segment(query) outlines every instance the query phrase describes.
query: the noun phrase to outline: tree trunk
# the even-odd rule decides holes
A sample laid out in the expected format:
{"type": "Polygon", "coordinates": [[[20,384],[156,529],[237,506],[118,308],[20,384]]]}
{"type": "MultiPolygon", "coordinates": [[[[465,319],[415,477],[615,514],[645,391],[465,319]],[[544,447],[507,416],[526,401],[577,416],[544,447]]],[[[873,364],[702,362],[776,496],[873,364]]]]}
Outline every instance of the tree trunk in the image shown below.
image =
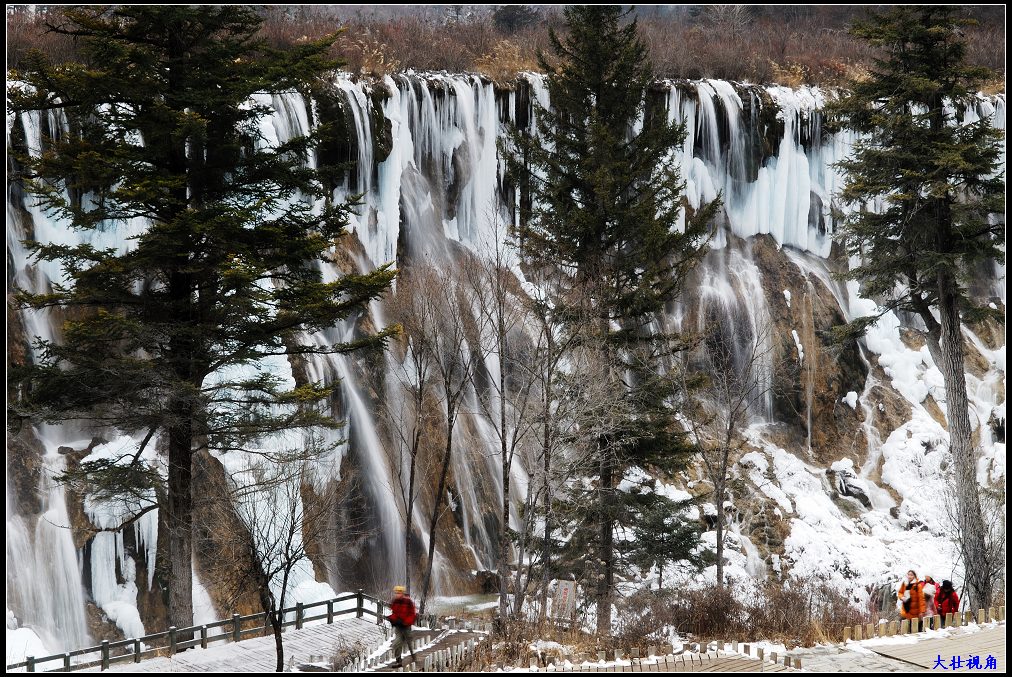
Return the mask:
{"type": "MultiPolygon", "coordinates": [[[[193,626],[192,577],[192,503],[191,482],[192,478],[191,413],[186,405],[175,405],[178,424],[169,430],[168,504],[167,521],[169,540],[169,566],[168,577],[169,599],[169,619],[171,624],[181,628],[193,626]]],[[[186,637],[179,635],[179,641],[192,640],[192,634],[187,633],[186,637]]]]}
{"type": "Polygon", "coordinates": [[[499,538],[499,561],[498,572],[500,584],[499,614],[501,619],[506,619],[508,612],[508,583],[509,579],[508,562],[510,554],[509,523],[509,512],[510,464],[507,458],[505,438],[504,438],[502,451],[503,457],[502,470],[503,492],[502,505],[501,528],[499,538]]]}
{"type": "Polygon", "coordinates": [[[551,496],[549,476],[551,461],[550,449],[551,439],[550,404],[550,396],[551,378],[549,377],[546,389],[545,417],[543,448],[544,486],[543,506],[544,514],[544,538],[542,546],[542,572],[540,590],[540,602],[539,619],[543,621],[547,614],[547,600],[550,575],[551,539],[551,496]]]}
{"type": "Polygon", "coordinates": [[[542,573],[540,585],[540,599],[539,620],[543,622],[547,614],[547,600],[551,566],[551,504],[552,498],[550,478],[553,440],[553,421],[551,412],[553,379],[555,364],[553,357],[555,348],[550,329],[544,327],[546,342],[546,365],[544,388],[542,395],[543,417],[543,483],[544,539],[542,545],[542,573]]]}
{"type": "MultiPolygon", "coordinates": [[[[445,486],[452,451],[453,425],[448,423],[447,435],[440,477],[435,499],[435,503],[430,522],[430,537],[428,547],[426,573],[423,584],[422,593],[420,598],[419,613],[424,614],[431,582],[435,546],[439,513],[446,487],[445,486]]],[[[452,419],[453,415],[449,410],[447,415],[448,421],[452,419]]]]}
{"type": "Polygon", "coordinates": [[[405,542],[405,586],[409,595],[411,591],[411,558],[412,552],[411,543],[415,476],[416,468],[417,452],[412,454],[409,472],[409,480],[406,511],[405,542]]]}
{"type": "Polygon", "coordinates": [[[603,436],[598,439],[600,458],[600,473],[601,477],[599,506],[601,519],[599,557],[600,566],[597,596],[597,634],[605,636],[611,636],[612,593],[614,572],[612,495],[613,473],[611,454],[607,441],[603,436]]]}
{"type": "Polygon", "coordinates": [[[276,665],[276,672],[284,672],[284,650],[282,636],[282,632],[283,612],[275,610],[269,614],[270,616],[275,640],[276,656],[277,660],[276,665]]]}
{"type": "Polygon", "coordinates": [[[509,524],[510,478],[511,457],[508,452],[508,433],[506,427],[506,386],[504,373],[505,353],[505,329],[500,322],[504,312],[500,310],[499,343],[500,366],[498,378],[499,382],[500,435],[500,450],[502,465],[502,507],[499,540],[499,561],[498,572],[500,588],[499,615],[500,619],[505,620],[508,613],[508,589],[509,573],[508,568],[510,552],[509,524]]]}
{"type": "Polygon", "coordinates": [[[724,572],[723,553],[724,549],[723,536],[724,509],[723,506],[723,483],[720,481],[719,486],[715,486],[716,492],[716,549],[715,553],[716,557],[716,574],[717,586],[722,589],[724,586],[724,572]]]}
{"type": "Polygon", "coordinates": [[[530,517],[532,502],[531,498],[532,490],[532,483],[528,482],[527,495],[524,505],[526,517],[522,523],[517,546],[518,562],[514,578],[513,607],[519,615],[524,605],[527,589],[531,580],[531,572],[530,557],[527,558],[528,562],[526,566],[526,578],[525,573],[524,558],[528,551],[528,538],[531,534],[533,529],[530,517]]]}
{"type": "Polygon", "coordinates": [[[993,590],[986,545],[986,529],[979,500],[979,487],[976,478],[976,461],[972,442],[964,368],[964,351],[957,300],[953,281],[943,273],[939,275],[939,307],[941,331],[940,343],[942,362],[937,365],[942,373],[946,390],[947,414],[950,442],[950,452],[954,462],[957,506],[958,540],[964,563],[967,598],[970,608],[987,608],[992,604],[993,590]]]}

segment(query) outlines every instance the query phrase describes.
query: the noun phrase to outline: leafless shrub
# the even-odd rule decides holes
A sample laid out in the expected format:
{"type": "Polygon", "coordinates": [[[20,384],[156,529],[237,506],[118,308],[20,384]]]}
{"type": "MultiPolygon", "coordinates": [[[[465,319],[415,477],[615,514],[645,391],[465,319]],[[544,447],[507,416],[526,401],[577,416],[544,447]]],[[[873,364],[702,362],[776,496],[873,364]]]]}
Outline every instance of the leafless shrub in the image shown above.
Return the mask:
{"type": "Polygon", "coordinates": [[[331,645],[329,656],[329,660],[331,671],[336,672],[341,670],[358,660],[366,657],[369,653],[368,647],[361,642],[357,641],[352,642],[344,638],[340,638],[331,645]]]}
{"type": "Polygon", "coordinates": [[[492,51],[479,58],[475,64],[475,69],[501,87],[512,88],[517,78],[518,73],[525,71],[536,71],[538,67],[536,60],[527,54],[523,53],[519,45],[508,40],[502,40],[496,44],[492,51]]]}
{"type": "MultiPolygon", "coordinates": [[[[847,25],[865,12],[861,7],[816,6],[770,7],[731,5],[657,13],[645,12],[638,25],[656,72],[660,77],[679,78],[715,77],[738,81],[775,82],[771,62],[788,71],[794,64],[807,70],[806,82],[840,86],[870,65],[874,50],[847,32],[847,25]]],[[[334,53],[347,61],[349,70],[385,73],[392,69],[445,70],[452,72],[477,72],[504,38],[516,45],[520,60],[535,63],[536,53],[548,51],[548,27],[564,30],[559,8],[541,8],[539,22],[518,27],[493,21],[493,10],[477,11],[452,22],[433,8],[404,7],[370,12],[346,7],[272,6],[263,8],[265,19],[261,34],[274,47],[319,38],[343,28],[334,53]],[[367,34],[370,49],[362,50],[361,42],[367,34]]],[[[46,9],[40,11],[8,10],[8,67],[16,68],[29,49],[35,48],[59,59],[81,59],[77,46],[71,39],[45,32],[46,9]]],[[[966,15],[979,21],[979,25],[965,27],[969,62],[1004,72],[1004,14],[983,7],[966,8],[966,15]]],[[[1004,83],[994,82],[989,89],[1002,92],[1004,83]]],[[[57,17],[58,7],[47,13],[57,17]]]]}
{"type": "Polygon", "coordinates": [[[355,72],[375,78],[382,78],[399,70],[400,62],[388,56],[389,50],[387,45],[380,42],[371,35],[367,34],[362,37],[351,39],[348,43],[346,54],[350,51],[351,55],[347,62],[355,72]]]}
{"type": "Polygon", "coordinates": [[[855,608],[846,597],[824,581],[793,578],[784,581],[756,581],[752,579],[730,583],[725,589],[714,586],[693,590],[640,591],[624,600],[619,614],[620,642],[626,646],[656,644],[665,640],[671,631],[698,641],[717,639],[753,641],[762,640],[782,642],[789,646],[811,646],[817,642],[840,639],[844,627],[872,621],[871,615],[855,608]]]}

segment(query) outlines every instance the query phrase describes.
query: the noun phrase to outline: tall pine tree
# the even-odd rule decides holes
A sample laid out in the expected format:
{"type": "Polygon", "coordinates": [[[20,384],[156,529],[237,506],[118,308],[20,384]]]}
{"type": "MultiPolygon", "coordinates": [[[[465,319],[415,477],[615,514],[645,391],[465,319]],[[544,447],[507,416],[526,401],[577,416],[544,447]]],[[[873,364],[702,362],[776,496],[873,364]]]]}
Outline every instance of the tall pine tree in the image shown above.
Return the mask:
{"type": "Polygon", "coordinates": [[[902,7],[855,24],[851,31],[880,50],[869,78],[853,84],[853,91],[834,107],[838,119],[862,134],[851,158],[839,165],[848,173],[843,198],[861,206],[880,200],[882,207],[876,211],[862,209],[849,218],[841,234],[848,253],[861,261],[848,275],[861,282],[863,295],[880,300],[880,314],[859,319],[848,327],[852,334],[861,333],[885,311],[900,310],[914,313],[925,323],[927,344],[944,378],[948,424],[958,503],[959,539],[971,608],[988,607],[993,597],[992,576],[1000,570],[1001,562],[989,562],[985,548],[986,532],[979,499],[964,370],[964,350],[960,322],[989,317],[1002,321],[1001,313],[978,306],[966,291],[971,277],[1004,257],[1004,177],[997,174],[1003,134],[984,119],[965,125],[958,121],[990,72],[965,64],[966,47],[959,28],[969,22],[959,19],[957,8],[934,6],[902,7]]]}
{"type": "Polygon", "coordinates": [[[532,138],[519,129],[510,136],[509,167],[524,196],[517,238],[523,256],[532,269],[562,271],[549,285],[554,321],[567,332],[590,333],[593,353],[605,363],[606,380],[622,393],[624,419],[599,428],[591,445],[598,482],[591,497],[572,496],[576,501],[593,499],[592,508],[582,505],[580,535],[569,542],[585,544],[595,554],[580,553],[590,564],[584,576],[596,578],[598,632],[609,633],[617,560],[614,538],[616,526],[638,514],[615,487],[629,463],[669,466],[687,448],[664,393],[671,391],[663,376],[666,361],[677,346],[677,338],[662,331],[657,315],[681,290],[687,273],[701,256],[716,203],[704,206],[682,222],[683,184],[669,157],[685,136],[684,126],[668,122],[664,108],[647,105],[653,76],[644,45],[637,37],[636,21],[623,22],[628,13],[615,6],[576,6],[565,9],[568,33],[564,39],[551,32],[552,58],[540,55],[552,108],[535,107],[537,134],[532,138]]]}
{"type": "Polygon", "coordinates": [[[85,63],[52,64],[42,53],[29,55],[9,92],[9,108],[16,113],[57,111],[66,124],[48,130],[41,155],[20,154],[25,185],[50,215],[79,231],[115,231],[138,219],[147,224],[124,250],[30,241],[36,258],[61,264],[66,276],[47,293],[19,295],[25,307],[57,309],[65,319],[58,342],[40,342],[41,361],[21,372],[18,414],[48,421],[82,420],[102,431],[114,430],[141,438],[137,451],[114,462],[84,465],[84,480],[111,493],[139,481],[152,483],[169,539],[164,567],[171,624],[192,626],[192,459],[197,450],[249,450],[266,436],[335,424],[317,405],[332,389],[308,382],[291,389],[265,365],[264,357],[336,353],[382,343],[388,331],[347,344],[327,345],[307,340],[306,334],[356,316],[389,287],[394,272],[386,267],[325,282],[320,270],[340,243],[351,204],[335,204],[323,186],[326,176],[310,162],[317,139],[303,135],[271,147],[260,131],[274,93],[308,95],[337,64],[327,57],[333,36],[278,52],[257,37],[262,19],[246,7],[69,7],[54,30],[80,39],[85,63]],[[144,446],[159,438],[168,455],[168,478],[163,487],[156,473],[142,471],[144,446]]]}

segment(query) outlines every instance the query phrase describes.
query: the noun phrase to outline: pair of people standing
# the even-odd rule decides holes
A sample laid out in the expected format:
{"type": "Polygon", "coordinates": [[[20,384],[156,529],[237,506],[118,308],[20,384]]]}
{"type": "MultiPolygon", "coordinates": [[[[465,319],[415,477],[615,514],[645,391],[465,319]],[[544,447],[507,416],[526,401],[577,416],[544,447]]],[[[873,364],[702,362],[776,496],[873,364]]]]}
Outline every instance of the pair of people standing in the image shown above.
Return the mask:
{"type": "Polygon", "coordinates": [[[950,581],[944,580],[940,587],[931,576],[925,576],[923,581],[918,580],[916,572],[910,569],[900,586],[898,593],[898,606],[901,618],[906,619],[926,618],[939,615],[944,628],[945,616],[949,613],[956,613],[959,608],[959,598],[950,581]]]}

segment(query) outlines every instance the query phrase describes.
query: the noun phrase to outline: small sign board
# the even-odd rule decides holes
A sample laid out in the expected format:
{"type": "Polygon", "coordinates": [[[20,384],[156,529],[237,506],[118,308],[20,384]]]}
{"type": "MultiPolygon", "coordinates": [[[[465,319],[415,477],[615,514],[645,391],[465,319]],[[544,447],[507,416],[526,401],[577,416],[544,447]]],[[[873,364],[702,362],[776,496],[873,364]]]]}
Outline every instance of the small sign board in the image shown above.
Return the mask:
{"type": "Polygon", "coordinates": [[[567,580],[557,580],[555,594],[552,601],[552,616],[557,619],[564,620],[570,620],[574,613],[576,601],[576,582],[567,580]]]}

